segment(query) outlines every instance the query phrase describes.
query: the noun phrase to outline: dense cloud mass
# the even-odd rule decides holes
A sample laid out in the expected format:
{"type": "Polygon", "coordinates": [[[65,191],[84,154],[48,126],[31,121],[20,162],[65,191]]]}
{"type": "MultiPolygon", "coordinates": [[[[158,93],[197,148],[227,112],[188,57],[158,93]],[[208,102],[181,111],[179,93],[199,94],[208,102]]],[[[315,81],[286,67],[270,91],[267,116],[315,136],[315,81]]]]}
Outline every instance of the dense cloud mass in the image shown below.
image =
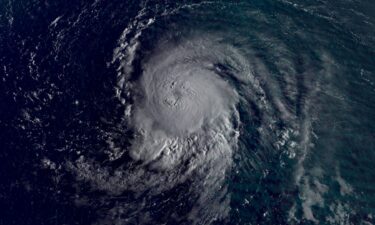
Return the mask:
{"type": "MultiPolygon", "coordinates": [[[[158,54],[146,64],[144,73],[139,84],[144,94],[135,107],[134,116],[134,120],[135,125],[143,137],[143,144],[134,150],[134,156],[143,158],[148,161],[157,158],[163,151],[166,156],[171,155],[167,152],[177,150],[184,143],[186,138],[194,136],[198,139],[204,139],[206,134],[213,132],[225,139],[232,130],[230,122],[231,118],[235,112],[235,105],[238,101],[238,97],[234,88],[226,81],[215,73],[209,61],[204,62],[204,57],[211,57],[201,52],[194,52],[194,44],[190,42],[190,46],[179,46],[179,48],[165,51],[161,54],[158,54]]],[[[192,151],[185,148],[181,151],[192,151]]],[[[230,144],[230,140],[226,140],[230,144]]]]}
{"type": "Polygon", "coordinates": [[[239,124],[236,105],[239,101],[238,93],[228,80],[218,74],[215,67],[222,59],[223,55],[216,55],[215,49],[220,44],[201,39],[196,39],[192,41],[178,43],[174,46],[170,44],[159,45],[152,56],[143,65],[143,73],[139,80],[134,83],[135,102],[129,115],[129,120],[136,132],[131,149],[130,154],[133,159],[142,162],[142,166],[148,166],[153,172],[148,174],[148,183],[145,188],[155,187],[160,190],[166,190],[191,178],[197,186],[191,188],[194,193],[201,192],[200,201],[196,210],[201,212],[205,217],[212,213],[216,217],[224,216],[228,210],[228,205],[219,202],[221,198],[216,198],[214,194],[223,188],[225,176],[231,166],[233,151],[237,148],[238,136],[239,132],[233,123],[239,124]],[[211,200],[210,207],[205,206],[209,194],[211,200]]]}

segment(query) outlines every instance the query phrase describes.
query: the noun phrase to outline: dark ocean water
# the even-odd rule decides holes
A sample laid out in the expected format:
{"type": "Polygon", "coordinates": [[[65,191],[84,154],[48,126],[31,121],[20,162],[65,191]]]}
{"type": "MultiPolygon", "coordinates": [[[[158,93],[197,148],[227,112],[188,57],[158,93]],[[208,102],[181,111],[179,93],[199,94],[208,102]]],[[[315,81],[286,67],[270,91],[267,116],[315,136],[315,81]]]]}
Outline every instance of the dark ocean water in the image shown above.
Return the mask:
{"type": "Polygon", "coordinates": [[[85,224],[316,224],[375,224],[375,3],[371,1],[302,1],[292,0],[234,1],[58,1],[0,0],[0,225],[85,224]],[[176,113],[168,111],[156,103],[160,98],[182,104],[176,113]],[[181,83],[177,99],[169,99],[169,87],[163,85],[174,79],[170,86],[181,83]],[[168,147],[159,152],[155,146],[159,140],[168,147]],[[173,136],[185,130],[190,131],[189,136],[173,136]],[[200,129],[196,128],[201,115],[205,119],[200,129]]]}

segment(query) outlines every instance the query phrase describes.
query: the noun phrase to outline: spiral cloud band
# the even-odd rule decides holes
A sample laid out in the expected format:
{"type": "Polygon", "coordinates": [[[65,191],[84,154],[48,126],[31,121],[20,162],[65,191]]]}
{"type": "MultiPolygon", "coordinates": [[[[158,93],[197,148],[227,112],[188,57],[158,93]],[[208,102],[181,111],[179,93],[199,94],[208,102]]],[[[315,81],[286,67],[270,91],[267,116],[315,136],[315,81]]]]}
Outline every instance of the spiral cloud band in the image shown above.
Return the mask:
{"type": "MultiPolygon", "coordinates": [[[[296,160],[295,169],[285,181],[294,184],[299,188],[304,188],[302,192],[305,199],[302,203],[294,203],[289,206],[289,219],[294,220],[295,206],[303,209],[303,217],[312,220],[311,207],[320,202],[311,200],[309,185],[304,184],[306,175],[304,162],[311,147],[312,125],[320,108],[316,97],[326,84],[331,70],[331,56],[316,49],[316,55],[321,55],[318,63],[312,61],[308,55],[294,54],[286,43],[271,35],[255,32],[252,37],[247,37],[249,29],[235,29],[227,33],[211,27],[209,32],[205,28],[193,29],[188,26],[175,33],[173,25],[159,33],[158,27],[166,17],[172,16],[175,11],[155,17],[149,17],[141,10],[118,39],[118,46],[114,49],[112,63],[117,69],[117,84],[115,89],[120,109],[124,109],[121,119],[110,132],[105,133],[109,147],[106,151],[110,166],[104,166],[89,158],[81,158],[67,166],[76,173],[78,178],[90,182],[93,187],[116,196],[125,194],[132,197],[111,210],[121,210],[126,225],[135,221],[139,224],[165,224],[164,218],[152,213],[169,204],[173,210],[165,213],[173,217],[174,224],[211,224],[215,221],[225,221],[234,214],[248,213],[248,207],[280,208],[279,202],[266,201],[259,204],[258,200],[263,198],[262,191],[268,188],[267,178],[274,182],[275,176],[270,171],[282,171],[288,161],[296,160]],[[133,213],[150,216],[141,223],[133,213]],[[244,200],[236,198],[237,193],[247,196],[244,200]],[[232,208],[233,203],[242,206],[232,208]],[[179,198],[170,197],[177,193],[179,198]],[[175,205],[182,206],[175,210],[175,205]]],[[[102,220],[110,220],[111,213],[102,220]]]]}

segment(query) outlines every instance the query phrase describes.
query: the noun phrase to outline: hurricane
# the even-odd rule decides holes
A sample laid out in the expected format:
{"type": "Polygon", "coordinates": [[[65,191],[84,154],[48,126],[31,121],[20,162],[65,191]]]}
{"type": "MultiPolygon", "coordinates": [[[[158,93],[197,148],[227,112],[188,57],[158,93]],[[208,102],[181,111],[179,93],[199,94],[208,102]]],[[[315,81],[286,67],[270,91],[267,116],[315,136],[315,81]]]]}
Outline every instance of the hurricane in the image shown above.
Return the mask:
{"type": "Polygon", "coordinates": [[[6,224],[55,224],[136,225],[283,224],[374,224],[373,159],[374,155],[375,52],[373,4],[348,1],[336,4],[325,1],[126,1],[93,1],[72,5],[68,3],[32,3],[17,5],[15,1],[9,0],[1,9],[0,45],[5,49],[1,62],[5,95],[2,107],[9,109],[0,120],[9,131],[4,137],[6,149],[0,158],[7,175],[1,175],[0,202],[10,202],[12,210],[0,222],[6,224]],[[26,15],[30,15],[30,26],[25,26],[26,15]],[[24,221],[16,212],[30,219],[24,221]]]}

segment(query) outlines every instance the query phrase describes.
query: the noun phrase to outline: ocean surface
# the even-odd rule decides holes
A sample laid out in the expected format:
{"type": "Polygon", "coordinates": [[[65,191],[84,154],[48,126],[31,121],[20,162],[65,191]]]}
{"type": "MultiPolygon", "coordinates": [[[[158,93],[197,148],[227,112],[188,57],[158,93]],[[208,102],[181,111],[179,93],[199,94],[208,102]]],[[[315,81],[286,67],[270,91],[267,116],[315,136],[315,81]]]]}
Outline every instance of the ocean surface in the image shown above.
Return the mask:
{"type": "Polygon", "coordinates": [[[321,224],[366,225],[375,224],[375,2],[368,0],[246,0],[188,1],[124,0],[68,1],[0,0],[0,225],[180,225],[321,224]]]}

